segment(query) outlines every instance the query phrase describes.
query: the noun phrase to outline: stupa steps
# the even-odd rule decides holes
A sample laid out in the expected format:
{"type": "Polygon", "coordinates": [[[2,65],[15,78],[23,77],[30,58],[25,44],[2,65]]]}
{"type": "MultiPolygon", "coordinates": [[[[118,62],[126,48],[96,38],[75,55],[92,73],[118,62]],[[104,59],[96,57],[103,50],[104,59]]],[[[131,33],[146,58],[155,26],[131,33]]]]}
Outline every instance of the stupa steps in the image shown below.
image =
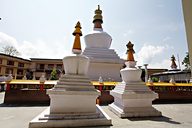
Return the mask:
{"type": "Polygon", "coordinates": [[[86,51],[86,50],[82,53],[85,54],[102,54],[100,53],[110,55],[115,55],[118,54],[114,51],[112,52],[105,50],[107,51],[86,51]]]}
{"type": "Polygon", "coordinates": [[[111,57],[107,56],[103,55],[104,56],[100,55],[102,56],[95,55],[97,56],[87,55],[86,56],[90,58],[101,59],[116,59],[117,61],[117,57],[112,56],[114,57],[111,57]]]}
{"type": "Polygon", "coordinates": [[[56,83],[58,84],[55,86],[60,85],[71,85],[75,86],[79,85],[90,86],[94,86],[90,83],[92,82],[80,82],[76,81],[75,83],[75,81],[61,82],[60,81],[56,83]]]}
{"type": "MultiPolygon", "coordinates": [[[[116,90],[118,89],[114,90],[111,92],[120,93],[124,95],[149,95],[149,96],[154,95],[154,93],[150,91],[146,90],[148,91],[142,90],[126,90],[126,93],[125,90],[116,90]],[[122,93],[125,92],[124,94],[122,93]],[[144,93],[146,94],[143,94],[144,93]]],[[[142,97],[143,96],[141,96],[141,97],[142,97]]]]}
{"type": "Polygon", "coordinates": [[[45,117],[53,117],[58,116],[69,117],[80,116],[78,117],[85,116],[93,116],[97,115],[98,116],[103,116],[99,113],[98,112],[97,110],[96,112],[90,113],[92,112],[88,112],[84,113],[85,112],[81,113],[70,113],[72,112],[66,113],[68,112],[64,113],[61,113],[57,114],[59,113],[55,113],[48,115],[49,114],[45,115],[43,116],[45,117]]]}
{"type": "Polygon", "coordinates": [[[82,88],[80,87],[85,88],[94,88],[94,86],[92,85],[89,86],[85,85],[73,85],[72,87],[72,84],[67,84],[63,85],[60,84],[56,85],[55,84],[55,88],[59,87],[57,88],[66,88],[64,87],[69,88],[77,88],[79,87],[82,88]]]}
{"type": "Polygon", "coordinates": [[[66,75],[66,74],[62,76],[59,80],[55,86],[55,88],[62,88],[66,90],[66,89],[68,90],[72,90],[70,89],[75,90],[82,90],[82,89],[86,91],[90,90],[94,90],[94,86],[91,83],[91,82],[86,76],[82,75],[83,76],[79,75],[66,75]]]}
{"type": "MultiPolygon", "coordinates": [[[[129,89],[129,91],[138,92],[151,92],[147,89],[129,89]]],[[[122,91],[126,90],[127,89],[116,88],[118,89],[114,89],[114,91],[119,91],[117,92],[122,91]]]]}
{"type": "Polygon", "coordinates": [[[147,86],[135,85],[124,86],[120,84],[117,84],[119,85],[115,87],[117,88],[113,89],[118,91],[119,90],[128,90],[141,91],[141,92],[144,91],[150,91],[150,90],[147,86]]]}
{"type": "Polygon", "coordinates": [[[81,91],[81,92],[86,94],[95,93],[95,89],[87,88],[57,88],[51,93],[55,93],[53,92],[58,93],[62,93],[71,95],[70,92],[74,93],[77,92],[81,91]]]}
{"type": "Polygon", "coordinates": [[[92,48],[88,47],[90,48],[86,48],[85,47],[84,52],[99,52],[97,51],[103,52],[114,53],[116,51],[114,49],[102,48],[95,48],[97,47],[93,48],[95,47],[92,48]]]}
{"type": "Polygon", "coordinates": [[[77,75],[73,74],[71,75],[65,74],[61,77],[60,77],[59,81],[66,80],[75,80],[86,81],[90,81],[89,78],[83,75],[77,75]]]}
{"type": "Polygon", "coordinates": [[[152,99],[156,99],[158,96],[158,94],[155,94],[151,92],[139,92],[141,93],[132,91],[126,91],[125,93],[113,91],[112,91],[109,93],[113,96],[117,97],[121,97],[125,98],[134,99],[136,101],[137,100],[152,99]],[[143,94],[144,93],[146,94],[143,94]],[[138,98],[135,98],[136,97],[138,98]]]}
{"type": "Polygon", "coordinates": [[[84,55],[92,59],[92,58],[95,59],[104,59],[109,60],[111,59],[116,60],[120,60],[120,58],[116,52],[112,49],[100,48],[102,49],[98,48],[85,48],[84,53],[83,51],[83,55],[84,55]]]}
{"type": "Polygon", "coordinates": [[[82,54],[88,57],[96,57],[103,58],[101,57],[106,58],[111,58],[120,59],[120,58],[116,53],[112,54],[108,54],[100,52],[96,53],[84,53],[82,54]]]}
{"type": "Polygon", "coordinates": [[[55,120],[70,119],[88,119],[86,118],[90,119],[93,119],[98,118],[103,116],[99,113],[73,113],[75,114],[71,113],[73,114],[69,113],[64,113],[66,114],[57,114],[43,115],[45,116],[39,119],[41,120],[45,120],[49,119],[50,120],[55,120]]]}
{"type": "Polygon", "coordinates": [[[84,86],[80,85],[78,86],[64,85],[59,85],[55,86],[55,89],[70,90],[74,90],[73,91],[77,90],[77,91],[81,90],[88,91],[95,91],[95,88],[94,88],[90,86],[84,86]]]}
{"type": "Polygon", "coordinates": [[[99,92],[95,89],[87,88],[89,89],[85,88],[55,88],[51,90],[47,90],[47,94],[60,94],[71,95],[75,95],[73,94],[78,95],[99,95],[99,92]]]}
{"type": "Polygon", "coordinates": [[[119,56],[116,54],[111,54],[97,53],[84,53],[83,55],[90,57],[88,56],[94,57],[98,57],[111,58],[116,58],[117,59],[118,58],[119,60],[119,56]]]}
{"type": "Polygon", "coordinates": [[[86,83],[91,81],[87,79],[77,79],[71,78],[65,79],[61,78],[60,77],[59,82],[71,82],[71,81],[80,83],[81,82],[86,82],[86,83]]]}
{"type": "Polygon", "coordinates": [[[109,59],[95,58],[90,58],[90,62],[97,63],[111,64],[121,64],[125,61],[121,60],[113,59],[109,59]]]}
{"type": "Polygon", "coordinates": [[[116,52],[104,52],[100,51],[94,52],[95,51],[91,52],[84,51],[83,54],[84,55],[99,55],[112,56],[118,56],[116,52]]]}

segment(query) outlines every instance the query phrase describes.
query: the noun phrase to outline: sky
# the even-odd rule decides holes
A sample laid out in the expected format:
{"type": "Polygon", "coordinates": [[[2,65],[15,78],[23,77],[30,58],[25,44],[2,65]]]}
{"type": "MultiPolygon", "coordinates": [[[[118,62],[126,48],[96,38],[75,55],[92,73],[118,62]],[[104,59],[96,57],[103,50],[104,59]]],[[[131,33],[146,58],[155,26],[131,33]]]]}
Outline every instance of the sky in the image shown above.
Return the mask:
{"type": "MultiPolygon", "coordinates": [[[[19,56],[27,59],[32,58],[54,58],[61,59],[66,56],[71,54],[74,37],[72,33],[78,20],[81,23],[83,36],[90,33],[93,29],[93,22],[92,24],[95,9],[97,9],[97,5],[100,5],[100,7],[103,12],[103,24],[102,24],[104,31],[112,36],[112,44],[110,48],[115,50],[120,57],[126,59],[126,44],[130,41],[134,44],[135,54],[135,59],[138,65],[149,64],[149,68],[165,68],[170,69],[171,62],[170,59],[172,55],[175,55],[178,67],[179,67],[178,59],[181,64],[188,50],[183,16],[181,0],[102,0],[28,0],[0,0],[0,15],[1,19],[0,24],[0,50],[7,45],[12,45],[22,54],[19,56]]],[[[86,47],[84,42],[84,38],[81,37],[82,50],[86,47]]],[[[180,64],[182,69],[185,68],[180,64]]]]}

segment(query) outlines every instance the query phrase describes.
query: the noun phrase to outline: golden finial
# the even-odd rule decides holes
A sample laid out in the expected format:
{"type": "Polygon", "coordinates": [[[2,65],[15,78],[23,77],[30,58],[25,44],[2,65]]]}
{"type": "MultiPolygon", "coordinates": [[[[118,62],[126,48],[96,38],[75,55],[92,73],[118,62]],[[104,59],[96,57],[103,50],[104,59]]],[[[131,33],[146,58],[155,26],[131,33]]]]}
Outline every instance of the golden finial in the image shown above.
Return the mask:
{"type": "Polygon", "coordinates": [[[73,46],[72,51],[74,54],[81,54],[81,49],[80,36],[82,36],[81,27],[80,22],[78,21],[75,27],[75,32],[74,30],[73,34],[75,37],[73,46]]]}
{"type": "Polygon", "coordinates": [[[128,54],[127,59],[127,61],[135,61],[134,58],[133,54],[135,53],[135,52],[133,48],[134,44],[133,44],[129,41],[127,45],[125,46],[127,46],[127,50],[126,54],[128,54]]]}
{"type": "Polygon", "coordinates": [[[176,60],[174,55],[172,55],[171,60],[172,61],[171,66],[172,69],[177,69],[177,66],[175,62],[176,60]]]}
{"type": "Polygon", "coordinates": [[[81,25],[79,21],[78,21],[75,27],[76,28],[74,32],[73,33],[74,37],[76,34],[80,34],[78,35],[82,36],[81,27],[81,25]]]}
{"type": "Polygon", "coordinates": [[[101,21],[99,22],[103,23],[102,17],[103,18],[101,14],[102,14],[102,10],[100,10],[100,6],[98,4],[98,9],[95,10],[95,15],[93,19],[93,23],[96,21],[101,21]]]}
{"type": "Polygon", "coordinates": [[[172,54],[171,61],[175,61],[176,60],[174,54],[173,56],[172,54]]]}

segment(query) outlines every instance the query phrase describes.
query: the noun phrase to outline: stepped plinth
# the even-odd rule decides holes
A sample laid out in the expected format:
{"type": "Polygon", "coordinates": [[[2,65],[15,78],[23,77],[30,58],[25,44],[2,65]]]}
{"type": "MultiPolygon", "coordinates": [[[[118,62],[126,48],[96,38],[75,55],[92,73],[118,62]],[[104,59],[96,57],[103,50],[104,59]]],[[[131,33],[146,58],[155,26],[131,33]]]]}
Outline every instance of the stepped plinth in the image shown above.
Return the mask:
{"type": "Polygon", "coordinates": [[[95,107],[96,99],[100,93],[95,90],[95,89],[90,80],[85,76],[87,71],[88,63],[89,65],[89,60],[87,57],[80,55],[76,56],[68,56],[63,59],[63,64],[64,62],[66,74],[62,76],[54,87],[53,89],[46,91],[49,95],[51,100],[50,105],[50,112],[51,114],[64,113],[78,113],[83,114],[83,112],[88,113],[95,113],[96,115],[96,105],[95,107]]]}
{"type": "MultiPolygon", "coordinates": [[[[81,44],[74,41],[74,46],[79,49],[71,50],[78,55],[64,57],[63,62],[65,66],[65,74],[60,77],[56,85],[51,89],[46,91],[50,98],[50,107],[45,110],[45,111],[30,122],[29,127],[32,128],[45,128],[49,127],[53,128],[64,127],[72,127],[95,126],[107,126],[111,125],[111,119],[102,110],[96,103],[96,98],[99,96],[100,92],[96,90],[87,76],[87,72],[89,64],[89,58],[85,56],[80,54],[81,51],[78,45],[81,44]]],[[[79,39],[75,39],[76,41],[80,41],[79,39]]]]}
{"type": "Polygon", "coordinates": [[[127,67],[121,70],[120,71],[122,78],[123,81],[117,85],[116,86],[110,93],[114,98],[114,102],[113,103],[109,105],[109,109],[120,117],[122,118],[129,117],[140,117],[157,116],[161,116],[161,112],[152,107],[152,101],[157,98],[158,98],[158,94],[152,91],[146,86],[144,82],[142,82],[140,77],[142,72],[141,69],[138,69],[135,67],[136,63],[133,56],[134,50],[132,49],[128,49],[128,61],[125,63],[127,67]]]}

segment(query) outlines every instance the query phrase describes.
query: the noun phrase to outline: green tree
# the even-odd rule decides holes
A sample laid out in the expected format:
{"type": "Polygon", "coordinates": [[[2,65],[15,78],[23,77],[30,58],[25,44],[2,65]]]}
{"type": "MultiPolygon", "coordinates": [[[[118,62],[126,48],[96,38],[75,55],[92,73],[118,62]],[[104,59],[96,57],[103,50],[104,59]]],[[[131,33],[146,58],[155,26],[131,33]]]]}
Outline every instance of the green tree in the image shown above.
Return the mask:
{"type": "Polygon", "coordinates": [[[182,62],[182,66],[183,65],[187,68],[185,69],[189,69],[190,65],[189,56],[189,52],[186,52],[186,55],[182,62]]]}
{"type": "Polygon", "coordinates": [[[57,72],[55,68],[54,68],[51,73],[51,78],[49,79],[53,80],[57,80],[57,72]]]}
{"type": "Polygon", "coordinates": [[[20,55],[19,51],[13,46],[10,46],[8,45],[4,47],[3,46],[2,51],[3,53],[11,56],[16,56],[20,55]]]}
{"type": "Polygon", "coordinates": [[[160,79],[156,77],[152,77],[152,81],[154,82],[158,82],[159,80],[160,79]]]}

